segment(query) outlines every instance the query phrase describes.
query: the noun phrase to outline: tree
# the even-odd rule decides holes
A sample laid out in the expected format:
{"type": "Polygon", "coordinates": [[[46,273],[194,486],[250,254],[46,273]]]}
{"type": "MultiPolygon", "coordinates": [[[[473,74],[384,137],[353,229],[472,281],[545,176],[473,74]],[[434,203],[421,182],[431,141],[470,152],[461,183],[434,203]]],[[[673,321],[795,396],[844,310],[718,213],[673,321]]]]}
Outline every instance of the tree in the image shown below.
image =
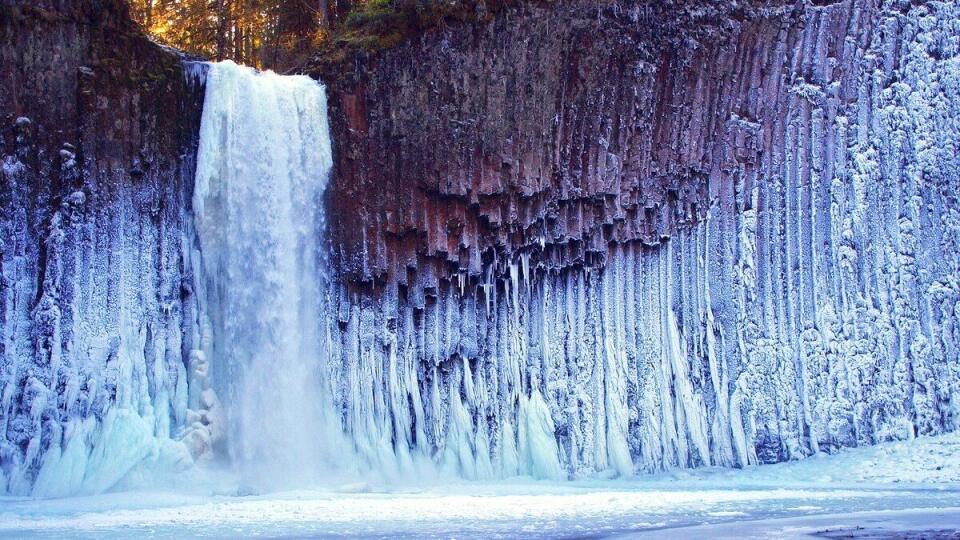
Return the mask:
{"type": "Polygon", "coordinates": [[[216,60],[228,59],[261,68],[289,68],[302,58],[329,27],[331,19],[339,18],[336,11],[346,5],[345,0],[130,0],[132,16],[147,32],[160,42],[199,56],[216,60]],[[335,9],[331,18],[330,5],[335,9]]]}
{"type": "Polygon", "coordinates": [[[198,56],[215,60],[230,60],[257,67],[285,71],[304,64],[310,54],[340,26],[347,25],[351,15],[359,15],[353,20],[363,20],[364,16],[388,24],[391,19],[385,19],[377,14],[405,11],[411,6],[440,5],[439,0],[129,0],[133,18],[158,41],[198,56]]]}

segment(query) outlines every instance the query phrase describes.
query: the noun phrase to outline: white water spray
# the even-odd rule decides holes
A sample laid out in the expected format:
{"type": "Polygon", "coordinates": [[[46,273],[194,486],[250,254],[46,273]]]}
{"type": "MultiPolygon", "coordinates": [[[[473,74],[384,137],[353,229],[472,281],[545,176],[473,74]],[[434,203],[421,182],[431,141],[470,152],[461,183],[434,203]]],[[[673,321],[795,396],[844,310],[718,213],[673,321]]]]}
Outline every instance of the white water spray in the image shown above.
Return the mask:
{"type": "Polygon", "coordinates": [[[343,437],[338,422],[332,416],[322,370],[323,346],[318,334],[325,269],[321,240],[324,226],[322,198],[332,163],[325,88],[309,78],[262,73],[227,62],[210,67],[202,121],[193,207],[202,252],[206,308],[213,336],[211,351],[218,392],[224,395],[229,419],[227,445],[244,483],[261,490],[319,482],[343,437]]]}

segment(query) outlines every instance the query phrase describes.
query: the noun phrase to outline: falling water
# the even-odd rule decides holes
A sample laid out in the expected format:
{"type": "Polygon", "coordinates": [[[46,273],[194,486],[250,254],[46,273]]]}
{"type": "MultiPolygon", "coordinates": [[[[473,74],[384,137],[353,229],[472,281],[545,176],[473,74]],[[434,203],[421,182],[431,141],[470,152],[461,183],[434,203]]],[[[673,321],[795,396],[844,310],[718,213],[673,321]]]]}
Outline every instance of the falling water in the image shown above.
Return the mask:
{"type": "Polygon", "coordinates": [[[318,333],[325,271],[321,246],[325,218],[321,201],[332,163],[324,87],[307,77],[262,73],[227,62],[210,67],[202,121],[193,207],[203,260],[206,310],[212,337],[210,351],[217,390],[224,400],[228,416],[227,448],[244,482],[256,488],[285,487],[318,481],[342,433],[329,411],[322,371],[323,345],[318,333]]]}

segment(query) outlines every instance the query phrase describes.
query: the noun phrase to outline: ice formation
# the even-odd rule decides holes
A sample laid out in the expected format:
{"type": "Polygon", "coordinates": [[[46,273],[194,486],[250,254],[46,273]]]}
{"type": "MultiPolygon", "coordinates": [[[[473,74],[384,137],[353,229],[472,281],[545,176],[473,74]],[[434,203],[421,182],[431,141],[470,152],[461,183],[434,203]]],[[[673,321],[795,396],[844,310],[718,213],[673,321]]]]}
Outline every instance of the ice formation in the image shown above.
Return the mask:
{"type": "MultiPolygon", "coordinates": [[[[0,408],[0,492],[41,496],[57,496],[104,491],[147,463],[175,471],[191,464],[191,453],[178,440],[178,434],[188,415],[187,369],[182,353],[190,338],[184,336],[185,318],[180,306],[181,284],[188,269],[182,265],[186,209],[156,201],[178,201],[177,181],[147,179],[135,186],[121,183],[90,196],[80,188],[67,195],[51,213],[49,223],[39,234],[34,224],[38,213],[31,181],[37,171],[24,152],[4,156],[0,254],[2,281],[0,307],[0,408]],[[41,283],[30,280],[44,264],[41,283]]],[[[83,176],[74,146],[65,143],[60,151],[60,177],[74,182],[83,176]]],[[[24,150],[32,144],[25,135],[18,140],[24,150]]]]}

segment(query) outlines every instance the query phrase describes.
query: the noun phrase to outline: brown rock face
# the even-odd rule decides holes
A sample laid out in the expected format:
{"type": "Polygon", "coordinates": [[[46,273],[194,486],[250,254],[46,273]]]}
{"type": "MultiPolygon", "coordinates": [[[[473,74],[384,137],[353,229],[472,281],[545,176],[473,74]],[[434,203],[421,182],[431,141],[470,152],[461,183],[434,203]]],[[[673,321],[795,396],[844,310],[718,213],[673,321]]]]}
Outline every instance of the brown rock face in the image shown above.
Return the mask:
{"type": "Polygon", "coordinates": [[[476,279],[484,268],[524,250],[533,254],[535,262],[555,269],[602,259],[610,242],[640,241],[649,245],[702,218],[709,203],[708,185],[725,179],[725,153],[742,148],[744,135],[757,120],[744,112],[762,96],[749,88],[758,75],[721,58],[733,38],[755,43],[775,36],[776,29],[751,21],[774,13],[772,6],[725,7],[724,3],[614,2],[590,1],[531,3],[501,12],[488,24],[440,28],[407,45],[346,67],[326,67],[321,75],[329,85],[337,162],[330,213],[341,269],[356,281],[384,280],[434,289],[439,279],[462,273],[476,279]]]}

